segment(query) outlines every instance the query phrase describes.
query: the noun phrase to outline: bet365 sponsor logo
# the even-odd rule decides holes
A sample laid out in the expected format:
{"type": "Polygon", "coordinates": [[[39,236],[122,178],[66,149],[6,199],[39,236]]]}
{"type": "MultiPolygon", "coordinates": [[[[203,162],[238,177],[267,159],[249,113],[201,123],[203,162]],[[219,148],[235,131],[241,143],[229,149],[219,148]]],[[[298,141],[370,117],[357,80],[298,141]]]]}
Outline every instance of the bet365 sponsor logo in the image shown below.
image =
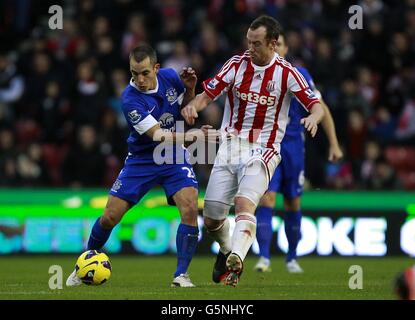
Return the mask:
{"type": "Polygon", "coordinates": [[[257,104],[258,103],[262,105],[266,105],[270,106],[275,104],[275,101],[276,97],[274,96],[259,95],[258,93],[252,92],[244,93],[246,92],[240,92],[236,87],[235,94],[236,92],[236,97],[244,101],[257,104]]]}

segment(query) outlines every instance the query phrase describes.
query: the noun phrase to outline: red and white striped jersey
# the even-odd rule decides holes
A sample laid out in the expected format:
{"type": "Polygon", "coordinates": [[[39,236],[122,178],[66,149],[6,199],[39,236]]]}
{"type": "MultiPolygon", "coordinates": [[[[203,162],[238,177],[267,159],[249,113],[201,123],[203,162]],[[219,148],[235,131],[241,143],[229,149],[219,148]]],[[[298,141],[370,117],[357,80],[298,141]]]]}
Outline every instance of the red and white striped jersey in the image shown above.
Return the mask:
{"type": "Polygon", "coordinates": [[[319,100],[310,88],[302,75],[289,63],[276,53],[269,64],[265,66],[258,66],[253,64],[247,50],[243,55],[237,55],[228,60],[214,77],[203,82],[203,86],[207,95],[214,100],[224,93],[227,94],[223,119],[221,129],[229,133],[236,134],[242,138],[250,141],[259,143],[265,147],[274,149],[280,153],[280,144],[284,136],[288,120],[288,115],[291,98],[294,94],[302,105],[308,110],[319,100]]]}

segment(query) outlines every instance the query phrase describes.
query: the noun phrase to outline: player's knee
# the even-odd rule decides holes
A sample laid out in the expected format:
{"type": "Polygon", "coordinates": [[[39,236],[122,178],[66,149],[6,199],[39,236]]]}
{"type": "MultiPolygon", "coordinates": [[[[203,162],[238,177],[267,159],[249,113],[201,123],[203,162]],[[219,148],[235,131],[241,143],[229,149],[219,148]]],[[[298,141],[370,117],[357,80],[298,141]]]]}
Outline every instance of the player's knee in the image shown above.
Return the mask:
{"type": "Polygon", "coordinates": [[[276,203],[276,193],[274,192],[269,192],[267,191],[263,196],[260,201],[260,206],[268,207],[270,208],[274,208],[276,203]]]}
{"type": "Polygon", "coordinates": [[[237,214],[243,212],[247,212],[254,213],[256,208],[256,206],[254,202],[248,198],[243,196],[237,196],[239,197],[235,197],[234,201],[235,205],[235,211],[237,214]]]}
{"type": "Polygon", "coordinates": [[[187,224],[193,225],[197,220],[198,212],[197,206],[193,205],[190,202],[189,205],[190,206],[181,208],[180,212],[181,216],[181,219],[182,223],[187,224]]]}
{"type": "Polygon", "coordinates": [[[208,217],[204,217],[204,225],[208,231],[216,230],[217,229],[222,225],[224,220],[218,220],[212,219],[208,217]]]}
{"type": "Polygon", "coordinates": [[[290,199],[284,199],[284,207],[286,211],[293,212],[299,211],[301,209],[300,198],[298,197],[290,199]]]}
{"type": "Polygon", "coordinates": [[[227,204],[225,204],[221,202],[205,200],[204,204],[203,217],[204,215],[205,224],[208,229],[211,224],[215,224],[214,220],[215,221],[223,221],[228,216],[229,210],[231,206],[227,204]]]}
{"type": "Polygon", "coordinates": [[[106,208],[100,220],[101,224],[104,228],[108,229],[112,228],[116,226],[120,220],[120,214],[115,210],[111,208],[106,208]]]}

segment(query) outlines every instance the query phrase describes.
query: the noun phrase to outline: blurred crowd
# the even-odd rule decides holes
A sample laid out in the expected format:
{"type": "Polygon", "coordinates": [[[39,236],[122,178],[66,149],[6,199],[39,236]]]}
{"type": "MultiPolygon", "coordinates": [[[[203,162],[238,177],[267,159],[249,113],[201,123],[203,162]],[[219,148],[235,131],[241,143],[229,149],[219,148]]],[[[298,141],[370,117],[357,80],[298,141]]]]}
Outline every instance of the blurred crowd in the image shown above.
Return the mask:
{"type": "MultiPolygon", "coordinates": [[[[290,50],[287,58],[291,63],[307,67],[332,112],[345,158],[337,164],[327,162],[328,142],[321,130],[315,139],[307,138],[306,176],[308,188],[326,188],[344,190],[366,189],[370,190],[415,189],[415,0],[390,1],[372,0],[349,1],[333,0],[139,0],[67,0],[63,1],[19,0],[3,0],[0,4],[2,18],[0,24],[0,185],[4,187],[109,187],[117,175],[126,157],[128,129],[120,108],[120,95],[129,82],[128,54],[131,48],[146,41],[156,48],[162,66],[179,70],[184,66],[191,66],[196,70],[199,81],[197,92],[201,91],[200,82],[212,75],[231,55],[244,52],[246,31],[251,21],[262,13],[274,16],[283,25],[290,50]],[[63,9],[63,30],[49,30],[49,5],[61,5],[63,9]],[[363,8],[363,29],[349,29],[348,22],[350,17],[349,6],[357,4],[363,8]]],[[[221,122],[223,100],[217,100],[200,116],[198,125],[207,123],[219,127],[221,122]]],[[[210,171],[204,166],[196,166],[196,172],[203,187],[207,181],[210,171]]]]}

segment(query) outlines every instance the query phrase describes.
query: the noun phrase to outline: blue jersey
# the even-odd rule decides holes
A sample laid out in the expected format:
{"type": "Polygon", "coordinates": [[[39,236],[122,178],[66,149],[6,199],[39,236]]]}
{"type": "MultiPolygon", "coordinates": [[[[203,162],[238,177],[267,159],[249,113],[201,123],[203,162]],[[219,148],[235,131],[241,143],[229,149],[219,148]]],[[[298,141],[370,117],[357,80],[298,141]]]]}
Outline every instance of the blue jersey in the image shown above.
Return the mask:
{"type": "Polygon", "coordinates": [[[177,73],[174,69],[162,68],[157,75],[157,85],[155,89],[145,92],[139,91],[133,81],[127,86],[122,95],[122,110],[128,123],[130,130],[130,134],[127,140],[129,154],[138,160],[144,163],[148,163],[153,162],[153,152],[158,143],[154,141],[144,133],[159,122],[161,128],[167,131],[176,132],[176,121],[182,120],[180,112],[180,106],[183,100],[185,89],[183,84],[177,73]]]}
{"type": "MultiPolygon", "coordinates": [[[[285,134],[284,138],[282,142],[282,147],[284,144],[284,139],[289,138],[298,137],[302,135],[304,131],[304,126],[300,123],[301,119],[308,116],[308,113],[304,107],[300,103],[296,98],[292,98],[290,105],[289,114],[289,121],[287,125],[285,134]]],[[[301,67],[295,67],[304,77],[311,90],[315,92],[317,91],[314,83],[309,72],[305,68],[301,67]]]]}
{"type": "Polygon", "coordinates": [[[167,149],[171,147],[173,159],[165,158],[169,163],[158,164],[157,160],[152,157],[156,155],[155,149],[159,143],[152,140],[145,132],[159,123],[163,130],[176,132],[176,121],[181,120],[180,107],[184,97],[185,89],[183,83],[174,69],[160,69],[157,75],[157,85],[155,89],[147,92],[140,92],[132,80],[122,94],[122,109],[131,131],[127,140],[129,152],[123,168],[110,191],[111,195],[127,201],[132,204],[137,204],[151,188],[160,185],[165,191],[169,204],[174,204],[173,195],[183,188],[190,187],[198,188],[198,184],[192,167],[188,161],[186,149],[178,148],[183,154],[183,162],[176,161],[176,144],[163,146],[167,149]]]}

